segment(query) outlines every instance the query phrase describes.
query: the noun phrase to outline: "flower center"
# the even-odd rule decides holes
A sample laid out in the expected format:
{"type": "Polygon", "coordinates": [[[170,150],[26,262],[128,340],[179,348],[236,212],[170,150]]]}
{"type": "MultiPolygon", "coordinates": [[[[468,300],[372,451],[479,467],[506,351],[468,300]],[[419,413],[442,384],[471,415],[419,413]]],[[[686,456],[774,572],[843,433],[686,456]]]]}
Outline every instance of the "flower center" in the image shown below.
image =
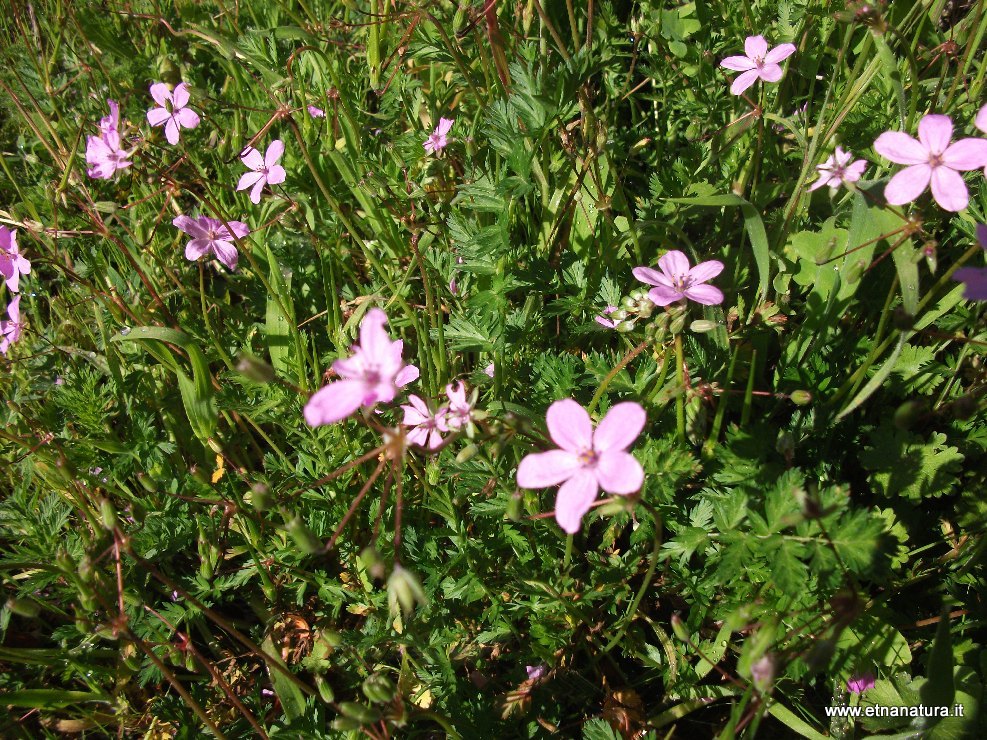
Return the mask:
{"type": "Polygon", "coordinates": [[[577,455],[577,459],[583,467],[594,466],[598,462],[599,456],[595,450],[587,449],[582,451],[577,455]]]}
{"type": "Polygon", "coordinates": [[[366,383],[373,385],[380,383],[382,378],[380,371],[375,367],[368,367],[364,373],[364,379],[366,383]]]}
{"type": "Polygon", "coordinates": [[[929,163],[930,167],[934,168],[942,166],[943,162],[942,155],[937,153],[931,153],[929,159],[929,163]]]}
{"type": "Polygon", "coordinates": [[[684,292],[691,284],[691,280],[688,274],[675,276],[672,280],[673,288],[680,293],[684,292]]]}

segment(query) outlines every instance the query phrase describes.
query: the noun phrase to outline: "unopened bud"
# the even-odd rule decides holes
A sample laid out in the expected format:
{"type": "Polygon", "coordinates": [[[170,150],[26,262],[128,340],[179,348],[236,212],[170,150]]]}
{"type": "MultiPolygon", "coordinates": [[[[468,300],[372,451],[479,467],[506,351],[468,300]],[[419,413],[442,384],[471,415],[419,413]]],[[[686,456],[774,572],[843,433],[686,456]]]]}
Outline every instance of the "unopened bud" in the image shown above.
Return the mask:
{"type": "Polygon", "coordinates": [[[690,325],[690,330],[695,333],[706,333],[715,330],[718,326],[717,322],[708,320],[695,320],[690,325]]]}
{"type": "Polygon", "coordinates": [[[427,604],[427,598],[419,580],[416,575],[397,564],[387,582],[389,608],[390,612],[393,616],[404,615],[410,615],[414,610],[417,604],[427,604]]]}
{"type": "Polygon", "coordinates": [[[615,329],[618,333],[628,333],[634,330],[635,326],[635,321],[623,321],[616,324],[615,329]]]}
{"type": "Polygon", "coordinates": [[[505,518],[511,521],[516,522],[521,519],[522,505],[522,496],[520,491],[516,491],[509,497],[505,512],[505,518]]]}
{"type": "Polygon", "coordinates": [[[678,615],[679,614],[672,614],[670,621],[673,632],[678,639],[688,643],[691,639],[688,631],[686,628],[684,623],[678,615]]]}
{"type": "Polygon", "coordinates": [[[773,685],[775,674],[775,661],[772,655],[766,654],[751,665],[751,677],[755,687],[762,693],[766,693],[770,691],[773,685]]]}
{"type": "Polygon", "coordinates": [[[384,563],[379,553],[375,547],[367,545],[361,552],[359,557],[369,574],[375,579],[380,579],[384,577],[385,571],[384,563]]]}
{"type": "Polygon", "coordinates": [[[859,260],[852,264],[846,274],[846,280],[847,284],[853,284],[859,281],[868,263],[864,260],[859,260]]]}
{"type": "Polygon", "coordinates": [[[925,412],[925,404],[919,400],[910,400],[901,404],[896,410],[893,417],[893,422],[896,427],[903,430],[909,430],[919,421],[925,412]]]}
{"type": "Polygon", "coordinates": [[[237,371],[249,380],[258,383],[268,383],[274,380],[276,376],[274,369],[266,362],[250,354],[242,354],[238,360],[236,367],[237,371]]]}
{"type": "Polygon", "coordinates": [[[292,537],[296,544],[303,553],[309,555],[315,554],[321,551],[323,546],[321,542],[305,523],[301,516],[296,515],[286,526],[289,533],[292,537]]]}
{"type": "Polygon", "coordinates": [[[795,404],[799,406],[806,406],[812,403],[813,399],[811,392],[804,390],[795,390],[790,395],[790,400],[795,404]]]}
{"type": "Polygon", "coordinates": [[[10,598],[6,603],[7,609],[19,616],[30,619],[37,617],[40,612],[40,606],[34,599],[10,598]]]}
{"type": "Polygon", "coordinates": [[[340,712],[346,717],[357,721],[363,725],[371,724],[378,721],[381,715],[377,709],[355,702],[341,702],[339,705],[340,712]]]}
{"type": "Polygon", "coordinates": [[[324,702],[331,703],[334,701],[335,697],[333,690],[323,676],[317,675],[315,679],[316,688],[324,702]]]}
{"type": "Polygon", "coordinates": [[[686,318],[685,314],[683,313],[672,319],[669,325],[670,332],[674,335],[680,334],[684,330],[686,318]]]}
{"type": "Polygon", "coordinates": [[[384,675],[380,674],[374,674],[365,679],[362,685],[362,689],[364,694],[370,701],[378,703],[386,703],[392,701],[396,693],[396,689],[394,683],[384,675]]]}
{"type": "Polygon", "coordinates": [[[104,498],[100,502],[99,507],[104,528],[110,531],[114,530],[118,523],[116,511],[112,504],[109,500],[104,498]]]}
{"type": "Polygon", "coordinates": [[[478,446],[475,444],[469,444],[458,453],[456,457],[456,462],[461,464],[469,460],[476,455],[479,450],[478,446]]]}
{"type": "Polygon", "coordinates": [[[273,503],[273,499],[270,488],[265,482],[256,482],[251,486],[250,497],[250,502],[254,509],[259,512],[263,512],[270,508],[273,503]]]}

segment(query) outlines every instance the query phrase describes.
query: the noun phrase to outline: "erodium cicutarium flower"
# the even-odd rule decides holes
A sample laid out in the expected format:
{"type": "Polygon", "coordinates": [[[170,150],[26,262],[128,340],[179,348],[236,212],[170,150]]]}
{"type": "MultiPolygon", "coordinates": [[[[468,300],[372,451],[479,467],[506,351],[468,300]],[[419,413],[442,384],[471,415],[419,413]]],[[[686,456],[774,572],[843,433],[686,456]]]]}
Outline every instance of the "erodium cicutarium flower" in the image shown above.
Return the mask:
{"type": "Polygon", "coordinates": [[[574,400],[565,399],[554,402],[547,411],[546,420],[550,436],[560,449],[530,454],[521,461],[517,473],[517,484],[523,488],[542,488],[561,484],[555,503],[555,518],[561,528],[570,535],[580,530],[582,518],[596,499],[600,489],[612,494],[627,495],[637,492],[643,483],[644,473],[640,464],[627,450],[640,434],[647,420],[644,408],[634,402],[619,403],[612,407],[594,431],[589,413],[574,400]]]}
{"type": "Polygon", "coordinates": [[[88,176],[97,179],[111,179],[116,171],[132,165],[128,158],[132,152],[124,151],[121,147],[121,135],[119,129],[119,109],[116,102],[108,99],[107,103],[110,109],[109,115],[101,119],[99,125],[100,135],[87,137],[86,161],[89,166],[87,172],[88,176]]]}
{"type": "Polygon", "coordinates": [[[245,223],[238,221],[228,221],[229,229],[220,220],[202,216],[194,218],[181,214],[173,220],[173,225],[193,238],[186,244],[185,257],[192,262],[210,253],[230,270],[236,270],[238,258],[238,252],[233,238],[243,238],[251,232],[245,223]]]}
{"type": "Polygon", "coordinates": [[[15,293],[19,291],[19,276],[30,274],[31,270],[31,263],[20,253],[16,240],[16,230],[10,229],[4,226],[0,226],[0,271],[9,290],[15,293]]]}
{"type": "MultiPolygon", "coordinates": [[[[963,282],[965,286],[963,297],[968,300],[987,301],[987,267],[963,267],[955,271],[952,276],[953,280],[963,282]]],[[[978,224],[976,228],[977,239],[981,247],[987,250],[987,225],[978,224]]]]}
{"type": "Polygon", "coordinates": [[[849,691],[856,694],[860,694],[872,688],[876,685],[876,678],[871,672],[864,672],[853,675],[847,682],[847,687],[849,691]]]}
{"type": "Polygon", "coordinates": [[[778,82],[783,77],[783,71],[779,63],[791,55],[796,51],[796,47],[790,43],[781,44],[769,50],[767,42],[763,36],[748,36],[745,41],[745,56],[730,56],[721,61],[720,66],[742,73],[731,84],[730,92],[735,95],[740,95],[759,79],[765,82],[778,82]]]}
{"type": "Polygon", "coordinates": [[[11,301],[7,308],[7,312],[9,320],[0,321],[0,353],[6,355],[10,346],[20,340],[22,331],[22,323],[20,317],[19,304],[21,299],[21,295],[16,295],[11,301]]]}
{"type": "Polygon", "coordinates": [[[259,204],[262,191],[265,185],[280,184],[286,180],[286,172],[279,163],[284,151],[284,143],[280,140],[274,140],[268,147],[264,155],[252,147],[248,147],[241,153],[241,160],[251,171],[243,174],[235,190],[240,191],[251,187],[250,198],[252,203],[259,204]]]}
{"type": "Polygon", "coordinates": [[[360,326],[360,343],[352,347],[353,354],[349,358],[336,360],[332,367],[341,379],[331,383],[314,394],[304,408],[305,421],[311,426],[331,424],[346,418],[362,406],[369,409],[378,403],[388,403],[394,399],[399,389],[418,378],[420,370],[412,365],[405,365],[402,359],[403,341],[391,340],[384,328],[388,318],[381,309],[374,308],[368,311],[360,326]]]}
{"type": "Polygon", "coordinates": [[[166,139],[172,145],[176,145],[180,141],[180,128],[194,129],[199,125],[200,119],[196,113],[187,107],[190,98],[187,83],[179,83],[172,92],[166,83],[155,83],[150,86],[150,94],[158,106],[147,110],[147,121],[153,127],[164,125],[166,139]]]}
{"type": "Polygon", "coordinates": [[[688,299],[704,305],[715,305],[723,302],[724,296],[719,288],[705,283],[720,274],[724,268],[724,263],[714,260],[706,261],[691,267],[687,256],[682,251],[672,250],[663,255],[658,262],[659,271],[648,267],[636,267],[632,272],[637,279],[653,286],[648,295],[652,302],[659,306],[665,306],[677,301],[688,299]]]}
{"type": "Polygon", "coordinates": [[[816,168],[819,174],[819,178],[809,186],[808,190],[813,191],[827,185],[834,190],[846,183],[852,183],[858,181],[862,175],[867,165],[867,161],[863,159],[852,161],[852,154],[837,146],[833,154],[816,168]]]}
{"type": "Polygon", "coordinates": [[[441,434],[450,431],[445,423],[446,408],[442,407],[433,413],[424,400],[413,394],[408,396],[410,404],[400,406],[404,412],[402,424],[413,428],[407,434],[408,443],[433,449],[441,445],[442,441],[441,434]]]}
{"type": "Polygon", "coordinates": [[[448,143],[447,136],[451,128],[454,123],[454,119],[440,118],[439,123],[433,132],[424,143],[424,148],[426,152],[433,154],[445,148],[448,143]]]}

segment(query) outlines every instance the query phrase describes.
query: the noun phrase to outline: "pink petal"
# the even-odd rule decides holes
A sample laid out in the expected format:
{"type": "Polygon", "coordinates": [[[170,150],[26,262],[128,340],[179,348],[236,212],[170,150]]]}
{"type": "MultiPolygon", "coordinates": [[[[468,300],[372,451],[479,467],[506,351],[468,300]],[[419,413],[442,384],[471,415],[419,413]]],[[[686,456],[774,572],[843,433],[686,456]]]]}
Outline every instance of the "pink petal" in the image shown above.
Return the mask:
{"type": "Polygon", "coordinates": [[[754,69],[741,73],[733,82],[730,89],[731,93],[739,96],[758,80],[760,76],[758,70],[754,69]]]}
{"type": "Polygon", "coordinates": [[[891,178],[884,190],[884,197],[890,205],[902,205],[916,199],[928,187],[931,176],[931,168],[926,164],[917,164],[906,168],[891,178]]]}
{"type": "Polygon", "coordinates": [[[757,66],[752,60],[745,56],[730,56],[721,61],[720,66],[735,71],[745,71],[753,69],[757,66]]]}
{"type": "Polygon", "coordinates": [[[949,145],[951,139],[953,126],[950,118],[945,115],[931,114],[923,117],[918,126],[918,139],[931,154],[942,154],[949,145]]]}
{"type": "Polygon", "coordinates": [[[244,173],[240,178],[236,190],[239,191],[244,190],[251,187],[264,177],[262,173],[254,171],[244,173]]]}
{"type": "Polygon", "coordinates": [[[624,450],[630,446],[640,434],[646,422],[646,414],[642,406],[635,402],[622,402],[613,406],[599,424],[593,436],[593,447],[596,452],[604,452],[612,450],[624,450]]]}
{"type": "Polygon", "coordinates": [[[665,254],[658,260],[658,264],[662,271],[672,279],[685,276],[690,272],[690,263],[686,255],[682,252],[678,250],[671,250],[665,254]]]}
{"type": "Polygon", "coordinates": [[[213,249],[219,261],[232,271],[236,269],[238,258],[238,252],[235,246],[228,241],[222,240],[213,240],[212,245],[213,249]]]}
{"type": "Polygon", "coordinates": [[[811,192],[827,184],[830,178],[829,173],[822,173],[819,178],[808,187],[808,191],[811,192]]]}
{"type": "Polygon", "coordinates": [[[868,162],[860,158],[845,168],[844,177],[844,181],[855,182],[860,179],[867,166],[868,162]]]}
{"type": "Polygon", "coordinates": [[[650,291],[648,295],[649,299],[658,306],[666,306],[683,298],[684,294],[676,289],[664,286],[657,286],[650,291]]]}
{"type": "Polygon", "coordinates": [[[251,231],[245,223],[238,221],[228,221],[229,229],[224,229],[228,235],[232,230],[232,234],[239,238],[245,238],[251,231]]]}
{"type": "Polygon", "coordinates": [[[200,122],[199,116],[193,110],[186,108],[176,111],[176,117],[180,125],[185,128],[192,129],[197,127],[200,122]]]}
{"type": "Polygon", "coordinates": [[[147,111],[147,119],[150,126],[156,127],[165,123],[171,116],[171,115],[166,109],[158,107],[160,108],[153,108],[147,111]]]}
{"type": "Polygon", "coordinates": [[[406,365],[398,372],[395,378],[394,383],[396,387],[401,388],[418,379],[420,375],[419,367],[412,365],[406,365]]]}
{"type": "Polygon", "coordinates": [[[926,164],[929,160],[929,153],[926,147],[909,135],[898,131],[882,133],[874,143],[874,149],[883,157],[895,163],[909,165],[926,164]]]}
{"type": "Polygon", "coordinates": [[[264,159],[264,164],[269,170],[275,166],[283,155],[284,149],[284,143],[280,140],[274,140],[268,147],[264,159]]]}
{"type": "Polygon", "coordinates": [[[931,188],[934,199],[943,209],[953,212],[958,212],[967,207],[969,200],[968,192],[962,177],[955,171],[947,167],[941,166],[933,168],[931,178],[931,188]]]}
{"type": "Polygon", "coordinates": [[[391,349],[392,341],[384,328],[388,320],[384,311],[378,308],[371,308],[366,314],[360,325],[360,346],[362,350],[373,361],[377,361],[389,353],[391,349]]]}
{"type": "Polygon", "coordinates": [[[984,105],[979,111],[975,119],[975,126],[982,131],[987,132],[987,105],[984,105]]]}
{"type": "Polygon", "coordinates": [[[531,489],[542,488],[558,484],[567,480],[583,468],[575,454],[564,450],[552,450],[547,452],[528,454],[521,462],[518,468],[516,478],[518,486],[531,489]]]}
{"type": "Polygon", "coordinates": [[[252,147],[247,147],[241,154],[241,159],[242,163],[252,170],[260,170],[264,165],[264,159],[258,150],[252,147]]]}
{"type": "Polygon", "coordinates": [[[199,224],[197,220],[184,215],[179,215],[173,219],[172,223],[177,228],[195,238],[205,237],[206,233],[204,229],[199,224]]]}
{"type": "Polygon", "coordinates": [[[179,141],[180,137],[180,130],[177,122],[174,117],[169,117],[169,118],[165,125],[165,133],[167,141],[172,145],[176,145],[179,141]]]}
{"type": "Polygon", "coordinates": [[[968,300],[976,300],[980,301],[987,300],[987,268],[964,267],[956,270],[952,276],[953,280],[965,283],[965,287],[963,297],[968,300]]]}
{"type": "Polygon", "coordinates": [[[267,176],[267,183],[273,185],[283,183],[286,178],[286,173],[284,168],[279,165],[275,165],[269,168],[267,176]]]}
{"type": "Polygon", "coordinates": [[[553,403],[549,408],[546,415],[546,421],[551,438],[564,450],[578,453],[592,448],[593,436],[592,422],[586,410],[573,399],[563,399],[553,403]]]}
{"type": "Polygon", "coordinates": [[[979,169],[987,164],[987,139],[971,138],[965,138],[949,146],[942,155],[942,162],[951,169],[963,171],[979,169]]]}
{"type": "Polygon", "coordinates": [[[777,46],[772,49],[765,55],[764,60],[766,64],[777,64],[792,55],[796,50],[795,44],[785,43],[777,46]]]}
{"type": "Polygon", "coordinates": [[[977,224],[975,230],[977,240],[981,247],[987,250],[987,225],[983,224],[977,224]]]}
{"type": "Polygon", "coordinates": [[[454,123],[454,119],[440,118],[439,123],[435,131],[440,137],[445,137],[449,132],[454,123]]]}
{"type": "Polygon", "coordinates": [[[704,305],[716,305],[722,303],[724,299],[724,295],[720,289],[715,286],[707,284],[697,284],[689,287],[684,291],[684,295],[689,299],[704,305]]]}
{"type": "Polygon", "coordinates": [[[172,94],[172,102],[175,109],[183,108],[188,104],[190,96],[187,84],[183,82],[176,86],[172,94]]]}
{"type": "Polygon", "coordinates": [[[315,393],[309,400],[304,409],[304,416],[307,423],[312,427],[335,423],[349,416],[359,408],[363,400],[365,387],[362,382],[354,380],[341,380],[330,384],[315,393]]]}
{"type": "Polygon", "coordinates": [[[197,260],[210,251],[212,243],[206,239],[197,238],[190,241],[186,244],[185,255],[186,259],[193,261],[197,260]]]}
{"type": "Polygon", "coordinates": [[[763,59],[767,53],[768,49],[768,45],[764,37],[760,35],[746,37],[745,43],[745,54],[751,59],[759,58],[763,59]]]}
{"type": "Polygon", "coordinates": [[[427,443],[429,434],[429,430],[419,427],[406,432],[406,440],[408,444],[425,447],[427,443]]]}
{"type": "Polygon", "coordinates": [[[637,267],[632,270],[632,274],[640,281],[652,285],[658,285],[671,287],[672,283],[670,277],[658,271],[648,267],[637,267]]]}
{"type": "Polygon", "coordinates": [[[711,260],[700,263],[691,269],[688,274],[693,283],[700,283],[705,282],[720,274],[724,268],[724,264],[716,260],[711,260]]]}
{"type": "Polygon", "coordinates": [[[150,86],[150,93],[155,102],[162,108],[166,107],[166,103],[172,100],[172,95],[168,85],[164,83],[155,83],[150,86]]]}
{"type": "Polygon", "coordinates": [[[259,204],[261,197],[263,188],[266,183],[266,177],[261,176],[251,190],[250,197],[251,202],[255,204],[259,204]]]}
{"type": "Polygon", "coordinates": [[[644,479],[644,472],[639,462],[629,453],[616,450],[612,450],[600,455],[595,470],[597,482],[603,490],[609,493],[621,495],[627,495],[640,490],[644,479]]]}
{"type": "Polygon", "coordinates": [[[777,64],[770,64],[766,63],[759,71],[759,76],[763,81],[772,83],[777,82],[783,78],[783,69],[777,64]]]}
{"type": "Polygon", "coordinates": [[[590,471],[580,471],[567,480],[560,488],[555,503],[555,518],[560,527],[568,534],[573,534],[579,531],[582,518],[591,507],[598,495],[599,487],[595,476],[590,471]]]}

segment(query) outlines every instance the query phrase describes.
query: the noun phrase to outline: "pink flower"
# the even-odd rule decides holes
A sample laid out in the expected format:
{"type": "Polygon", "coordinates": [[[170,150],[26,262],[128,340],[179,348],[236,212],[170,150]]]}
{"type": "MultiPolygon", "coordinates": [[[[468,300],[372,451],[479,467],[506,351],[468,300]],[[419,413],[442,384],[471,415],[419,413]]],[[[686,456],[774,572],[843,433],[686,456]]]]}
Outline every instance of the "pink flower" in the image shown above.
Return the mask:
{"type": "Polygon", "coordinates": [[[352,347],[353,354],[350,358],[336,360],[332,368],[342,379],[331,383],[314,394],[304,408],[305,420],[311,427],[335,423],[351,415],[361,406],[371,408],[378,403],[387,403],[394,399],[399,389],[419,377],[419,369],[412,365],[405,365],[401,357],[403,346],[402,340],[391,340],[384,328],[388,318],[382,310],[375,308],[367,312],[360,326],[360,344],[352,347]]]}
{"type": "Polygon", "coordinates": [[[10,321],[0,321],[0,353],[6,355],[8,350],[11,345],[20,340],[23,326],[20,319],[19,304],[21,297],[20,295],[16,295],[7,307],[7,311],[10,321]]]}
{"type": "Polygon", "coordinates": [[[848,690],[853,693],[859,694],[874,687],[876,683],[876,678],[871,672],[865,672],[853,675],[847,683],[848,690]]]}
{"type": "Polygon", "coordinates": [[[637,279],[648,284],[656,286],[648,294],[650,299],[658,306],[665,306],[679,300],[690,299],[704,305],[715,305],[723,302],[724,298],[722,291],[714,286],[705,284],[709,280],[718,275],[724,268],[723,263],[715,260],[702,262],[691,268],[687,257],[682,251],[672,250],[661,257],[658,262],[661,273],[649,267],[636,267],[632,272],[637,279]]]}
{"type": "Polygon", "coordinates": [[[851,163],[852,154],[837,146],[834,153],[824,163],[817,166],[819,177],[807,190],[813,191],[823,186],[827,185],[834,190],[844,183],[858,181],[867,165],[867,160],[859,159],[851,163]]]}
{"type": "Polygon", "coordinates": [[[409,395],[410,405],[402,405],[401,407],[404,411],[403,425],[415,427],[406,435],[409,443],[432,449],[437,448],[442,442],[441,433],[449,431],[444,419],[447,409],[443,407],[433,413],[422,399],[416,395],[409,395]]]}
{"type": "Polygon", "coordinates": [[[589,414],[573,399],[555,401],[547,410],[546,421],[551,438],[561,449],[527,455],[518,466],[517,483],[522,488],[541,488],[561,484],[555,504],[555,517],[561,528],[571,535],[580,529],[582,517],[591,507],[601,488],[608,493],[626,495],[638,491],[643,483],[644,475],[641,465],[626,450],[640,434],[646,421],[645,410],[636,402],[623,402],[612,407],[594,431],[589,414]]]}
{"type": "Polygon", "coordinates": [[[918,126],[918,140],[902,132],[884,132],[874,143],[875,150],[889,161],[908,166],[891,178],[884,190],[885,199],[891,205],[902,205],[916,199],[930,184],[934,199],[945,210],[955,212],[964,209],[968,203],[968,192],[959,172],[981,168],[987,164],[987,139],[965,138],[951,144],[953,124],[948,116],[931,114],[923,117],[918,126]]]}
{"type": "Polygon", "coordinates": [[[451,430],[457,430],[473,423],[473,405],[475,401],[475,396],[470,399],[466,399],[466,386],[460,379],[455,387],[451,384],[446,385],[446,394],[449,402],[446,413],[446,423],[451,430]]]}
{"type": "Polygon", "coordinates": [[[31,270],[31,262],[20,254],[16,240],[16,231],[0,225],[0,273],[3,277],[9,290],[16,293],[19,289],[19,276],[30,274],[31,270]]]}
{"type": "Polygon", "coordinates": [[[768,82],[778,82],[784,75],[779,63],[795,52],[796,48],[793,44],[787,43],[775,47],[769,51],[767,43],[763,36],[748,36],[745,41],[745,56],[730,56],[721,61],[720,66],[736,71],[742,72],[732,83],[730,92],[735,95],[740,95],[759,79],[768,82]]]}
{"type": "MultiPolygon", "coordinates": [[[[963,267],[954,272],[951,279],[957,281],[965,283],[964,298],[970,300],[983,301],[987,300],[987,268],[963,267]]],[[[987,225],[978,224],[976,230],[978,241],[983,248],[987,250],[987,225]]]]}
{"type": "Polygon", "coordinates": [[[488,377],[493,378],[495,374],[495,363],[491,362],[484,370],[484,372],[488,377]]]}
{"type": "Polygon", "coordinates": [[[313,118],[325,118],[325,111],[313,105],[308,105],[307,108],[309,115],[313,118]]]}
{"type": "Polygon", "coordinates": [[[448,144],[447,135],[454,123],[454,119],[440,118],[440,122],[433,132],[424,143],[424,148],[427,153],[435,153],[445,148],[448,144]]]}
{"type": "Polygon", "coordinates": [[[191,261],[197,260],[210,252],[231,271],[236,269],[238,258],[237,248],[233,242],[234,238],[243,238],[251,232],[245,223],[237,221],[228,221],[229,229],[219,220],[203,216],[197,218],[181,215],[173,219],[173,225],[193,238],[186,246],[185,257],[191,261]]]}
{"type": "Polygon", "coordinates": [[[262,190],[265,184],[275,185],[285,181],[286,175],[284,168],[278,163],[284,153],[284,146],[282,140],[273,140],[263,156],[254,147],[248,147],[241,153],[241,160],[251,171],[242,175],[235,190],[239,191],[252,187],[250,198],[252,203],[259,204],[262,190]]]}
{"type": "Polygon", "coordinates": [[[528,680],[536,682],[543,678],[547,674],[548,668],[546,664],[533,665],[525,665],[528,680]]]}
{"type": "Polygon", "coordinates": [[[100,136],[87,136],[86,162],[90,166],[87,172],[88,176],[98,179],[110,179],[117,170],[128,168],[132,163],[127,159],[132,152],[126,152],[121,149],[121,137],[119,131],[119,111],[117,103],[112,100],[106,100],[111,111],[109,115],[101,119],[99,124],[100,136]]]}
{"type": "MultiPolygon", "coordinates": [[[[987,105],[984,105],[978,113],[975,119],[975,126],[982,131],[987,132],[987,105]]],[[[985,177],[987,177],[987,166],[985,166],[984,173],[985,177]]]]}
{"type": "Polygon", "coordinates": [[[615,322],[609,319],[605,318],[607,315],[611,314],[617,310],[617,307],[612,305],[607,305],[603,312],[603,315],[597,315],[594,320],[599,324],[607,328],[615,328],[616,324],[615,322]]]}
{"type": "Polygon", "coordinates": [[[194,129],[199,125],[200,119],[195,112],[186,107],[190,98],[187,84],[183,82],[177,85],[172,92],[165,83],[155,83],[150,86],[150,94],[159,107],[155,107],[147,111],[147,121],[153,127],[164,125],[166,139],[172,146],[179,142],[181,128],[194,129]]]}

